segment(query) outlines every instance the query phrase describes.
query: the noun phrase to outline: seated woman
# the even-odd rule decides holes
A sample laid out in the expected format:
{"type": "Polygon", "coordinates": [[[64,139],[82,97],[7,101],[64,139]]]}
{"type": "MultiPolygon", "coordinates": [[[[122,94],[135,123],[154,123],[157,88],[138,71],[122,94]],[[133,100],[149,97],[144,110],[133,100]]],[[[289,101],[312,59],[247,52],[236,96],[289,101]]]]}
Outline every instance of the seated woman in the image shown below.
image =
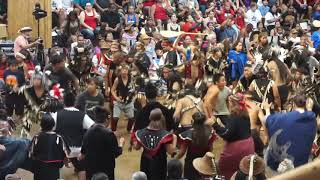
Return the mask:
{"type": "Polygon", "coordinates": [[[95,38],[95,36],[98,32],[98,27],[97,29],[98,23],[99,20],[100,22],[100,16],[95,10],[90,3],[87,3],[86,6],[85,10],[80,13],[81,32],[84,35],[86,39],[89,39],[93,41],[95,38]]]}
{"type": "MultiPolygon", "coordinates": [[[[67,41],[71,42],[72,36],[78,36],[76,35],[80,33],[80,21],[79,19],[76,11],[71,11],[68,15],[66,20],[62,25],[62,31],[64,40],[67,41]]],[[[68,47],[70,46],[65,46],[68,47]]]]}

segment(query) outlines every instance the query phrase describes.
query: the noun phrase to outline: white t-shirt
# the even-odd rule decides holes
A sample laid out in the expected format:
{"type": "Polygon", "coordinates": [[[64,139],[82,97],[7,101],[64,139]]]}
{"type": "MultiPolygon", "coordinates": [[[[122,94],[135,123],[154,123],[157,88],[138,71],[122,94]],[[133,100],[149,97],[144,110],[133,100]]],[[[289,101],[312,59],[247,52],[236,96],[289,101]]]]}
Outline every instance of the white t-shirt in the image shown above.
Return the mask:
{"type": "Polygon", "coordinates": [[[247,11],[246,15],[245,22],[248,23],[252,24],[254,29],[257,29],[257,25],[259,21],[260,22],[262,18],[262,16],[259,10],[255,10],[254,13],[251,9],[247,11]]]}
{"type": "Polygon", "coordinates": [[[275,22],[269,23],[266,21],[271,20],[277,18],[281,17],[280,16],[280,14],[279,13],[275,14],[270,13],[272,12],[267,12],[267,13],[265,17],[265,27],[272,25],[275,25],[275,22]]]}

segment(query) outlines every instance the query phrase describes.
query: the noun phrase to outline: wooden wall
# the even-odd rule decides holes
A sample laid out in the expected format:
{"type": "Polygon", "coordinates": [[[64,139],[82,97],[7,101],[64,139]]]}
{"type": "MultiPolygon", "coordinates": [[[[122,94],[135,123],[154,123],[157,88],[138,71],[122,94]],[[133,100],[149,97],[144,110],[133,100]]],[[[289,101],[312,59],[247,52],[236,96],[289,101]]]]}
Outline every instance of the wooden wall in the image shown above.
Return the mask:
{"type": "Polygon", "coordinates": [[[28,26],[32,27],[33,31],[32,33],[32,37],[36,38],[38,33],[37,24],[37,22],[32,14],[33,11],[35,6],[35,3],[39,2],[41,5],[41,9],[47,11],[48,15],[47,17],[40,19],[40,37],[44,39],[44,44],[46,48],[47,48],[51,47],[52,41],[52,37],[51,33],[52,29],[52,25],[51,4],[51,0],[8,0],[8,31],[9,39],[14,39],[19,35],[18,31],[21,27],[28,26]]]}

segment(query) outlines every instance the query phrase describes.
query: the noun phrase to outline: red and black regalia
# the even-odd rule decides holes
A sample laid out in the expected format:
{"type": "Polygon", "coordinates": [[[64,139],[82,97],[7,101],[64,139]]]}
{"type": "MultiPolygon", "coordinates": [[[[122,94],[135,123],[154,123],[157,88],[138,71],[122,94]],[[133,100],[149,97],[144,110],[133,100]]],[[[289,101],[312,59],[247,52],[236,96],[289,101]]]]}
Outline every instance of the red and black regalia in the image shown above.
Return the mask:
{"type": "Polygon", "coordinates": [[[167,164],[166,145],[171,143],[173,140],[173,135],[165,130],[153,130],[146,128],[134,132],[132,139],[142,146],[144,150],[141,157],[140,168],[141,171],[146,173],[148,180],[162,180],[166,179],[167,169],[167,164]]]}
{"type": "Polygon", "coordinates": [[[189,130],[182,132],[184,133],[179,134],[179,144],[181,145],[185,145],[187,148],[187,152],[185,160],[184,169],[184,177],[187,179],[193,180],[200,179],[200,175],[197,170],[193,167],[193,160],[197,158],[202,157],[207,153],[205,152],[210,152],[213,143],[217,138],[216,134],[214,132],[212,128],[211,134],[209,137],[208,143],[206,147],[200,147],[193,144],[193,129],[189,129],[189,130]]]}

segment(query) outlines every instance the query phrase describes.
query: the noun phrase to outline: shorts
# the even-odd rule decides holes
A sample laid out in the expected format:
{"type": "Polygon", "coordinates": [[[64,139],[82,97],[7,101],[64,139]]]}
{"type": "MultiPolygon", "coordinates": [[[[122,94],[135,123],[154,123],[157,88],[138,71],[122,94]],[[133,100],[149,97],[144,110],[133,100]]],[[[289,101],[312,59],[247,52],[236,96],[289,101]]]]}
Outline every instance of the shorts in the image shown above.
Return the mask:
{"type": "Polygon", "coordinates": [[[77,172],[84,171],[85,171],[85,165],[84,160],[79,161],[77,158],[70,158],[70,160],[72,163],[74,167],[77,172]]]}
{"type": "Polygon", "coordinates": [[[133,102],[127,103],[129,104],[120,103],[116,101],[114,101],[113,112],[113,118],[119,118],[121,114],[121,112],[124,112],[126,117],[129,119],[135,118],[134,117],[134,104],[133,102]]]}

